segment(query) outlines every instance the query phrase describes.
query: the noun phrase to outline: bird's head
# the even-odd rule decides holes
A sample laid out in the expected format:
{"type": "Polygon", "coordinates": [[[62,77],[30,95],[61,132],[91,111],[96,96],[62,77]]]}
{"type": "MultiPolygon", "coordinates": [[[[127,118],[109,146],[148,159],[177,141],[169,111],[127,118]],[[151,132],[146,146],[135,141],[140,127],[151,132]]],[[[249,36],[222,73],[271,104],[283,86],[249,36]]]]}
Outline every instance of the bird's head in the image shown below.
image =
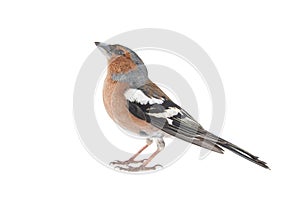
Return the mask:
{"type": "Polygon", "coordinates": [[[108,72],[112,79],[116,81],[127,82],[132,86],[139,86],[145,83],[148,79],[148,73],[146,67],[143,62],[136,53],[132,50],[124,46],[117,44],[112,44],[114,45],[99,42],[95,42],[97,47],[106,57],[108,61],[108,72]]]}

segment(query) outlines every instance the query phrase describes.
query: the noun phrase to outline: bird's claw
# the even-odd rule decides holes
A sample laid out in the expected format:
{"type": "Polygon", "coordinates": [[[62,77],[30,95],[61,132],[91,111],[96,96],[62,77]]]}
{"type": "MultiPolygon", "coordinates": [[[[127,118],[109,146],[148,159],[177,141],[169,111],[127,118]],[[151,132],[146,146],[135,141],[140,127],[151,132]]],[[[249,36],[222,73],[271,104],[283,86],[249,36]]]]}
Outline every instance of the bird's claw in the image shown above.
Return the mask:
{"type": "Polygon", "coordinates": [[[123,161],[117,160],[110,162],[110,165],[114,166],[115,165],[122,165],[129,166],[130,164],[134,164],[143,163],[148,159],[144,159],[140,160],[129,160],[123,161]]]}
{"type": "Polygon", "coordinates": [[[116,166],[114,169],[122,171],[132,172],[147,171],[155,170],[163,168],[163,166],[158,164],[156,165],[155,165],[151,167],[147,167],[143,165],[137,167],[127,166],[126,167],[116,166]]]}

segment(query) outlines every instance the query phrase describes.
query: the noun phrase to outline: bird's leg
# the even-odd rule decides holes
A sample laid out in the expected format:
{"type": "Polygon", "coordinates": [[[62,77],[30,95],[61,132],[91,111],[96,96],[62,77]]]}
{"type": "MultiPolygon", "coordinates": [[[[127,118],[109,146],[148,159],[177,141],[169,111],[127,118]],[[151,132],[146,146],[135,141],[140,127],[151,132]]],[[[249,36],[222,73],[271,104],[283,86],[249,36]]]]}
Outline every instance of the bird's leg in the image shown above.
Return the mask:
{"type": "Polygon", "coordinates": [[[117,160],[110,163],[110,165],[125,165],[127,166],[132,163],[142,163],[146,160],[145,159],[136,161],[137,160],[135,160],[138,155],[139,155],[148,147],[153,143],[153,140],[148,138],[146,142],[147,142],[145,146],[143,147],[129,159],[125,161],[121,161],[117,160]]]}
{"type": "Polygon", "coordinates": [[[117,169],[125,171],[135,172],[142,171],[155,170],[160,167],[161,168],[162,166],[158,164],[155,165],[151,167],[147,167],[148,164],[152,161],[154,157],[164,149],[165,145],[165,144],[162,138],[157,138],[156,142],[157,144],[157,149],[149,158],[145,159],[142,165],[138,167],[127,166],[129,167],[127,168],[119,167],[119,166],[115,168],[117,169]]]}
{"type": "Polygon", "coordinates": [[[141,167],[145,167],[152,161],[154,157],[164,149],[165,145],[165,144],[162,138],[158,138],[156,141],[157,145],[157,150],[147,159],[145,161],[141,167]]]}

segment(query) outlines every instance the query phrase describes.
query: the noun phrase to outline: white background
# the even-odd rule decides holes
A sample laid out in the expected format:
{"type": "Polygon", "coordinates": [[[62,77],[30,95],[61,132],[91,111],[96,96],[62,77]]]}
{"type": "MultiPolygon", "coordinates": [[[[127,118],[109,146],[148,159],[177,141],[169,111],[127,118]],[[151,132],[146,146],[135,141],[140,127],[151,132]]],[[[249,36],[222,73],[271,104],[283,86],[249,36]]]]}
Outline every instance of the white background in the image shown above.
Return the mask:
{"type": "Polygon", "coordinates": [[[134,2],[128,1],[50,1],[29,1],[0,2],[1,35],[0,40],[0,89],[1,93],[0,116],[1,120],[0,133],[0,199],[173,199],[254,199],[271,198],[300,199],[297,191],[299,187],[298,156],[300,97],[299,93],[300,41],[300,6],[297,1],[216,1],[192,3],[187,1],[179,3],[163,1],[134,2]],[[269,163],[271,171],[258,167],[227,151],[224,155],[210,154],[205,160],[198,160],[199,151],[198,147],[192,147],[178,162],[161,172],[144,175],[130,175],[115,172],[101,165],[90,156],[81,144],[76,132],[72,114],[72,95],[76,78],[84,59],[95,49],[93,41],[103,41],[117,34],[134,29],[148,27],[163,28],[180,32],[200,44],[213,60],[222,78],[225,89],[227,109],[223,137],[248,149],[269,163]]]}

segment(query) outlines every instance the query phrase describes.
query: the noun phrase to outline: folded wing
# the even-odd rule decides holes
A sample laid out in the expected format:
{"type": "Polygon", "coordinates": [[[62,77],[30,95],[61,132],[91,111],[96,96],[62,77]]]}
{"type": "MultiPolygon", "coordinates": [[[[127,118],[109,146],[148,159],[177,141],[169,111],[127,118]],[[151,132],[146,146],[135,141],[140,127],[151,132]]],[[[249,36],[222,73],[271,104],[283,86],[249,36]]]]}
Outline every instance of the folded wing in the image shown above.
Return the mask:
{"type": "Polygon", "coordinates": [[[150,81],[148,83],[138,88],[131,88],[126,91],[124,95],[127,100],[129,111],[136,117],[147,122],[160,129],[166,133],[188,142],[219,153],[223,153],[224,150],[220,147],[223,147],[248,160],[265,168],[269,169],[265,162],[260,160],[255,156],[239,147],[207,131],[191,116],[183,109],[172,101],[159,87],[150,81]]]}

